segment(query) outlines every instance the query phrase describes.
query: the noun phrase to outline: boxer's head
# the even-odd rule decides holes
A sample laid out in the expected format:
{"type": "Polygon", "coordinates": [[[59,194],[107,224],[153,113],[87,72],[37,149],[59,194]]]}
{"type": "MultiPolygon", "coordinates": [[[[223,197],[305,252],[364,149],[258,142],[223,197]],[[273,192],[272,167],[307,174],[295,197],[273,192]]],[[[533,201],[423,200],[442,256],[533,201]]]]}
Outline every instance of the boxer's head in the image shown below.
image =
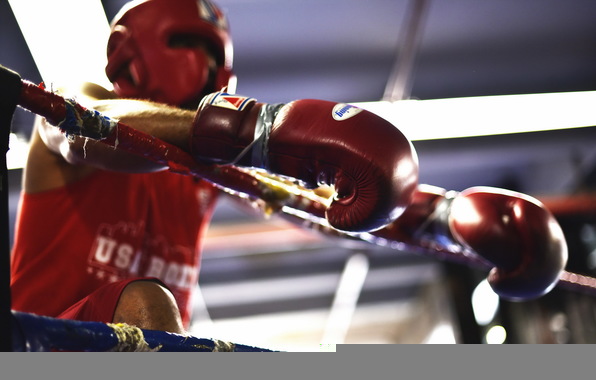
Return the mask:
{"type": "Polygon", "coordinates": [[[115,91],[119,97],[147,99],[182,107],[195,107],[202,96],[227,86],[229,92],[235,92],[235,77],[232,71],[233,51],[226,18],[222,11],[208,0],[143,0],[131,2],[124,6],[112,21],[107,51],[108,59],[106,74],[114,86],[115,91]]]}

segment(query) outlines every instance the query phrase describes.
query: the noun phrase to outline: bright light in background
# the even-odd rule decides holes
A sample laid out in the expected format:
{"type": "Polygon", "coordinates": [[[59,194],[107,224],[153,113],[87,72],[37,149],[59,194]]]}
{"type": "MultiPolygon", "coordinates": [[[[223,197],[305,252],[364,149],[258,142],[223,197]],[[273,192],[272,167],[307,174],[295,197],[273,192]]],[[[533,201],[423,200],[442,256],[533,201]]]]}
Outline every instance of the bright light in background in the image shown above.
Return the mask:
{"type": "Polygon", "coordinates": [[[321,344],[343,344],[349,331],[352,319],[357,306],[358,300],[362,292],[363,286],[368,273],[370,264],[368,259],[364,253],[355,253],[347,260],[338,285],[329,313],[323,333],[321,344]]]}
{"type": "Polygon", "coordinates": [[[486,343],[489,344],[503,344],[505,341],[507,336],[505,328],[502,326],[497,325],[492,327],[488,330],[488,331],[486,335],[486,343]]]}
{"type": "Polygon", "coordinates": [[[53,0],[49,1],[31,0],[8,0],[42,78],[49,89],[50,85],[57,87],[66,87],[78,85],[83,81],[93,82],[102,85],[110,90],[112,87],[104,72],[107,61],[106,52],[107,41],[109,36],[109,25],[101,0],[53,0]]]}
{"type": "Polygon", "coordinates": [[[467,137],[541,131],[596,126],[596,113],[593,108],[596,103],[596,91],[581,91],[579,92],[507,95],[425,100],[405,100],[393,102],[374,102],[352,103],[354,105],[377,114],[395,125],[411,140],[422,140],[467,137]]]}
{"type": "Polygon", "coordinates": [[[23,168],[25,165],[29,148],[28,142],[22,137],[18,136],[14,133],[10,133],[9,138],[9,149],[6,155],[6,165],[8,170],[23,168]]]}
{"type": "Polygon", "coordinates": [[[441,323],[434,328],[425,341],[421,343],[428,344],[457,344],[454,331],[452,326],[445,323],[441,323]]]}
{"type": "Polygon", "coordinates": [[[499,297],[492,289],[487,280],[482,280],[474,290],[472,294],[472,303],[474,315],[476,320],[479,325],[488,325],[494,318],[499,306],[499,297]]]}

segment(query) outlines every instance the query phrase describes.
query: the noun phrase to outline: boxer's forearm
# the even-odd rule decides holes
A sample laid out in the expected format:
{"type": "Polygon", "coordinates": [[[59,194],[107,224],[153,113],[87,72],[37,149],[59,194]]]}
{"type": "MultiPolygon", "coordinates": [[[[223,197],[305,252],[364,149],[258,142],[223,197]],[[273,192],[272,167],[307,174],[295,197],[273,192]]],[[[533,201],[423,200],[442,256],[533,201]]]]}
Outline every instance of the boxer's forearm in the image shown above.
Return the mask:
{"type": "Polygon", "coordinates": [[[138,100],[122,99],[120,100],[99,100],[95,102],[92,107],[96,110],[105,115],[115,119],[135,129],[177,146],[182,149],[186,150],[189,144],[190,132],[195,114],[195,110],[188,110],[172,107],[164,104],[138,100]]]}
{"type": "MultiPolygon", "coordinates": [[[[135,129],[143,132],[184,149],[188,144],[189,133],[195,111],[184,110],[156,103],[133,100],[99,100],[89,104],[92,108],[135,129]]],[[[62,156],[68,163],[76,165],[90,165],[98,168],[121,171],[142,172],[161,170],[166,169],[166,167],[135,154],[113,148],[98,141],[77,136],[68,137],[58,129],[43,121],[39,126],[40,135],[50,150],[62,156]]]]}

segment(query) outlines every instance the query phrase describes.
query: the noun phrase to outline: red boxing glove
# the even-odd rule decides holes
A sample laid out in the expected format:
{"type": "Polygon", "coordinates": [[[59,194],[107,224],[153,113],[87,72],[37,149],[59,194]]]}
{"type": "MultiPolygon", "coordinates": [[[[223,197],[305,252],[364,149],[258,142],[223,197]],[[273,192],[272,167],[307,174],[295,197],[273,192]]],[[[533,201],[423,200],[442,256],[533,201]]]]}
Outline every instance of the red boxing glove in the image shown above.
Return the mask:
{"type": "Polygon", "coordinates": [[[488,281],[497,294],[512,300],[522,300],[535,298],[544,295],[556,285],[567,262],[568,255],[566,242],[562,230],[552,214],[537,200],[525,194],[499,189],[483,187],[475,187],[463,191],[452,202],[449,222],[451,231],[458,240],[495,265],[489,274],[488,281]]]}
{"type": "Polygon", "coordinates": [[[205,162],[262,168],[273,174],[299,179],[307,188],[314,188],[323,184],[335,187],[336,195],[325,213],[330,226],[343,231],[354,232],[372,231],[381,228],[395,220],[407,206],[417,185],[418,175],[418,163],[415,151],[409,140],[394,126],[382,118],[367,111],[349,105],[319,100],[301,100],[276,105],[257,103],[255,99],[221,93],[214,93],[204,98],[195,117],[191,143],[191,152],[196,159],[205,162]]]}
{"type": "Polygon", "coordinates": [[[410,245],[459,253],[465,247],[482,258],[482,262],[493,266],[488,277],[488,282],[496,293],[508,300],[526,300],[539,297],[547,293],[556,285],[567,262],[567,247],[562,230],[550,212],[537,200],[527,195],[497,188],[475,187],[458,192],[421,184],[407,209],[400,217],[387,227],[373,234],[377,237],[410,245]]]}

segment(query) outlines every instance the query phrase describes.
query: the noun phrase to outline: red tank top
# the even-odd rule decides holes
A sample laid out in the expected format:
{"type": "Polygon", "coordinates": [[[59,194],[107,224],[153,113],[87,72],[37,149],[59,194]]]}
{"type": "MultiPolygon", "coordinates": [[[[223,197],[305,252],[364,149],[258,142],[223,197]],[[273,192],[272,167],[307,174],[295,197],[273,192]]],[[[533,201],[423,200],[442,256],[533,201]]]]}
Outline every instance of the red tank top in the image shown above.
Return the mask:
{"type": "Polygon", "coordinates": [[[213,211],[218,191],[208,183],[194,178],[165,171],[156,173],[132,174],[98,171],[89,177],[65,187],[35,194],[22,193],[15,230],[15,239],[12,252],[11,275],[12,309],[48,316],[55,316],[102,285],[131,277],[158,277],[173,291],[181,312],[183,321],[187,327],[190,321],[192,294],[198,280],[201,238],[207,227],[213,211]]]}

